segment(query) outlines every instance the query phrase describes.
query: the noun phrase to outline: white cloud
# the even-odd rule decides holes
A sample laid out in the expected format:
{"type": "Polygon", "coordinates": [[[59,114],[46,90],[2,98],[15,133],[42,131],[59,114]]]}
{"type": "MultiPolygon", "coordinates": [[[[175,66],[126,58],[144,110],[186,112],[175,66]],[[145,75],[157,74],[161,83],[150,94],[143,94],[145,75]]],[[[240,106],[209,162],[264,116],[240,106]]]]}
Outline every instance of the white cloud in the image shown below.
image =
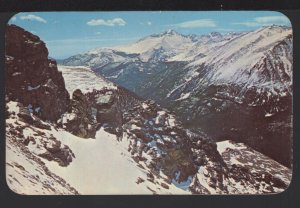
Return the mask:
{"type": "Polygon", "coordinates": [[[259,17],[253,18],[253,21],[237,22],[231,24],[239,25],[243,25],[249,27],[265,26],[273,24],[284,25],[290,25],[290,23],[289,19],[284,16],[261,16],[263,17],[259,17]]]}
{"type": "Polygon", "coordinates": [[[152,22],[148,21],[147,24],[148,25],[150,26],[151,24],[152,26],[152,22]]]}
{"type": "Polygon", "coordinates": [[[87,25],[92,26],[101,26],[99,25],[108,26],[123,26],[127,23],[121,18],[115,18],[113,19],[106,20],[102,19],[93,19],[87,22],[87,25]]]}
{"type": "Polygon", "coordinates": [[[20,17],[21,20],[36,21],[43,23],[47,23],[47,21],[41,17],[35,15],[29,14],[28,15],[24,15],[20,17]]]}
{"type": "Polygon", "coordinates": [[[95,32],[96,35],[101,35],[101,32],[95,32]]]}
{"type": "Polygon", "coordinates": [[[15,22],[17,20],[16,16],[13,16],[10,20],[11,22],[15,22]]]}
{"type": "Polygon", "coordinates": [[[178,23],[171,26],[176,26],[182,28],[189,28],[206,27],[215,27],[217,26],[215,21],[211,19],[200,19],[196,20],[188,21],[180,23],[178,23]]]}

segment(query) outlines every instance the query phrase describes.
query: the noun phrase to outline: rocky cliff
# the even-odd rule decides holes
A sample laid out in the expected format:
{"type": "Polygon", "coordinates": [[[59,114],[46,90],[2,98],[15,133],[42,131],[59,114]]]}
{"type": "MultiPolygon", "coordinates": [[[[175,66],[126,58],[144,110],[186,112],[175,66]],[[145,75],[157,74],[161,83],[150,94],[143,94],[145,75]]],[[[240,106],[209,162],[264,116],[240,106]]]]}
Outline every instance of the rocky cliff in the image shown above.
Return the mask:
{"type": "Polygon", "coordinates": [[[52,130],[56,125],[55,123],[68,108],[70,104],[69,92],[66,89],[62,73],[58,71],[55,61],[48,59],[48,51],[43,41],[38,37],[14,25],[8,25],[6,30],[5,72],[6,114],[6,162],[7,166],[6,175],[7,182],[10,188],[14,191],[21,194],[79,194],[77,190],[63,179],[49,170],[45,163],[49,162],[53,162],[61,167],[66,167],[72,162],[75,156],[69,146],[64,144],[54,136],[52,130]]]}
{"type": "Polygon", "coordinates": [[[5,64],[6,94],[10,100],[21,102],[29,111],[35,115],[37,115],[44,120],[55,121],[59,118],[62,113],[66,111],[70,101],[68,92],[65,88],[64,80],[61,73],[57,69],[56,61],[48,59],[48,51],[43,41],[41,41],[39,37],[32,34],[15,25],[9,25],[6,30],[5,39],[6,45],[5,56],[6,60],[5,64]]]}

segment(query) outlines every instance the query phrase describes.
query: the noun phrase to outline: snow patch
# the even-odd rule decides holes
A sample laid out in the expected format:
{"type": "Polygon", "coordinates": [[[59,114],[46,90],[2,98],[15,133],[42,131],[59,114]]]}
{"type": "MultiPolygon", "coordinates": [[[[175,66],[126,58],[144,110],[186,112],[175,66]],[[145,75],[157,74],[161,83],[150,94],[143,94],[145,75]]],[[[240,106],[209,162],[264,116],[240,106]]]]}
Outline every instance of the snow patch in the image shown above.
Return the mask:
{"type": "Polygon", "coordinates": [[[30,91],[35,90],[40,88],[40,85],[39,85],[35,87],[29,86],[28,85],[27,90],[30,91]]]}
{"type": "Polygon", "coordinates": [[[246,149],[246,147],[244,146],[238,146],[235,144],[234,144],[229,140],[224,140],[226,141],[218,142],[217,143],[217,148],[218,152],[222,155],[222,153],[223,153],[228,149],[237,149],[241,150],[242,149],[246,149]]]}
{"type": "Polygon", "coordinates": [[[191,92],[187,93],[182,93],[180,97],[181,98],[179,98],[174,101],[178,101],[186,99],[191,95],[191,92]]]}
{"type": "Polygon", "coordinates": [[[71,96],[76,89],[80,89],[83,93],[91,92],[94,90],[100,90],[104,88],[111,89],[117,89],[117,87],[111,82],[107,81],[99,75],[96,75],[90,68],[82,66],[64,66],[58,65],[58,70],[61,71],[65,81],[66,87],[66,88],[71,96]]]}

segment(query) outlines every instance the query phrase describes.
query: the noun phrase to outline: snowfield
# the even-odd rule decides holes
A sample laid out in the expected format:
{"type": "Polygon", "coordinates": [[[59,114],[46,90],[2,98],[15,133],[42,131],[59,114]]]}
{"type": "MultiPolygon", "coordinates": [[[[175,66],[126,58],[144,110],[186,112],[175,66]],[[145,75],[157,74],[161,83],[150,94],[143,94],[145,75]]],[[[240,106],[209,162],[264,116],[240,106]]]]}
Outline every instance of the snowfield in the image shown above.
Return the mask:
{"type": "MultiPolygon", "coordinates": [[[[169,185],[169,189],[164,189],[161,185],[153,183],[147,180],[147,167],[140,166],[132,159],[127,149],[129,145],[126,137],[118,141],[115,135],[105,132],[102,127],[97,133],[95,139],[91,139],[85,140],[75,136],[63,130],[55,131],[52,134],[63,143],[68,145],[73,151],[76,157],[72,163],[67,167],[60,167],[56,162],[46,162],[48,168],[55,173],[61,176],[71,183],[81,194],[151,194],[154,192],[162,194],[188,194],[190,193],[177,187],[173,184],[169,185]],[[145,180],[141,184],[137,184],[137,180],[145,180]]],[[[62,71],[65,81],[66,87],[70,94],[76,89],[81,89],[84,93],[89,92],[95,89],[99,90],[105,87],[111,89],[117,89],[112,83],[101,78],[88,68],[79,66],[73,67],[58,66],[59,70],[62,71]]],[[[162,183],[167,177],[162,174],[162,178],[156,180],[162,183]]]]}
{"type": "Polygon", "coordinates": [[[96,139],[92,139],[84,140],[62,130],[53,133],[54,135],[71,148],[76,156],[76,159],[67,167],[60,167],[56,162],[47,162],[46,164],[49,169],[55,173],[68,181],[82,194],[90,194],[88,195],[102,194],[106,195],[113,194],[152,194],[151,189],[160,194],[188,194],[188,192],[176,187],[175,185],[170,185],[170,189],[164,189],[160,186],[147,181],[146,171],[140,167],[136,166],[138,165],[130,156],[129,152],[127,151],[128,145],[127,139],[123,137],[122,141],[117,141],[116,136],[108,133],[101,129],[96,133],[96,139]],[[137,184],[138,178],[145,180],[142,184],[137,184]]]}
{"type": "Polygon", "coordinates": [[[105,87],[109,89],[116,89],[116,87],[113,83],[106,80],[98,75],[95,74],[89,67],[83,66],[64,66],[58,65],[58,70],[62,72],[66,84],[66,88],[71,96],[76,89],[80,89],[83,93],[92,92],[95,88],[95,90],[99,90],[105,87]]]}
{"type": "MultiPolygon", "coordinates": [[[[57,129],[52,126],[51,130],[40,129],[31,126],[23,130],[27,136],[32,136],[39,132],[43,132],[48,137],[53,136],[64,145],[69,146],[75,155],[73,161],[66,167],[59,166],[57,162],[53,161],[49,161],[38,156],[43,149],[39,147],[40,143],[37,138],[35,145],[30,142],[28,146],[23,146],[17,145],[16,141],[8,133],[7,138],[6,160],[7,168],[6,174],[8,186],[16,193],[30,195],[37,195],[44,194],[48,195],[59,194],[75,194],[77,193],[86,195],[107,194],[153,194],[154,191],[159,194],[190,194],[189,192],[177,187],[173,184],[169,184],[169,189],[163,188],[160,184],[165,182],[167,177],[162,174],[155,184],[147,180],[147,167],[139,164],[134,161],[127,150],[128,144],[126,137],[118,141],[115,135],[106,132],[101,128],[97,133],[95,139],[83,139],[73,135],[62,129],[57,129]],[[65,180],[69,185],[65,185],[65,180]]],[[[27,126],[22,122],[16,116],[5,121],[10,124],[15,128],[18,126],[27,126]]],[[[17,102],[9,102],[9,112],[18,112],[17,102]]],[[[6,130],[9,132],[10,128],[6,130]]]]}

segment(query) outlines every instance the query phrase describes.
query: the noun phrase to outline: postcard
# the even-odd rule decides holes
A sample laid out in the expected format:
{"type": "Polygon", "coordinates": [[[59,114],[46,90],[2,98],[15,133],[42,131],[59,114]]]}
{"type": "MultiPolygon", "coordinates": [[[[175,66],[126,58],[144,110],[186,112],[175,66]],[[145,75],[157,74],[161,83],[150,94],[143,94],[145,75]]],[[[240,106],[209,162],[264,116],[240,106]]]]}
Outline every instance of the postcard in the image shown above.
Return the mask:
{"type": "Polygon", "coordinates": [[[249,195],[281,193],[288,188],[292,178],[293,160],[292,155],[293,81],[293,31],[289,20],[283,13],[270,11],[126,11],[104,12],[25,12],[14,15],[7,24],[5,38],[5,67],[6,179],[8,187],[15,193],[25,195],[184,195],[249,195]]]}

